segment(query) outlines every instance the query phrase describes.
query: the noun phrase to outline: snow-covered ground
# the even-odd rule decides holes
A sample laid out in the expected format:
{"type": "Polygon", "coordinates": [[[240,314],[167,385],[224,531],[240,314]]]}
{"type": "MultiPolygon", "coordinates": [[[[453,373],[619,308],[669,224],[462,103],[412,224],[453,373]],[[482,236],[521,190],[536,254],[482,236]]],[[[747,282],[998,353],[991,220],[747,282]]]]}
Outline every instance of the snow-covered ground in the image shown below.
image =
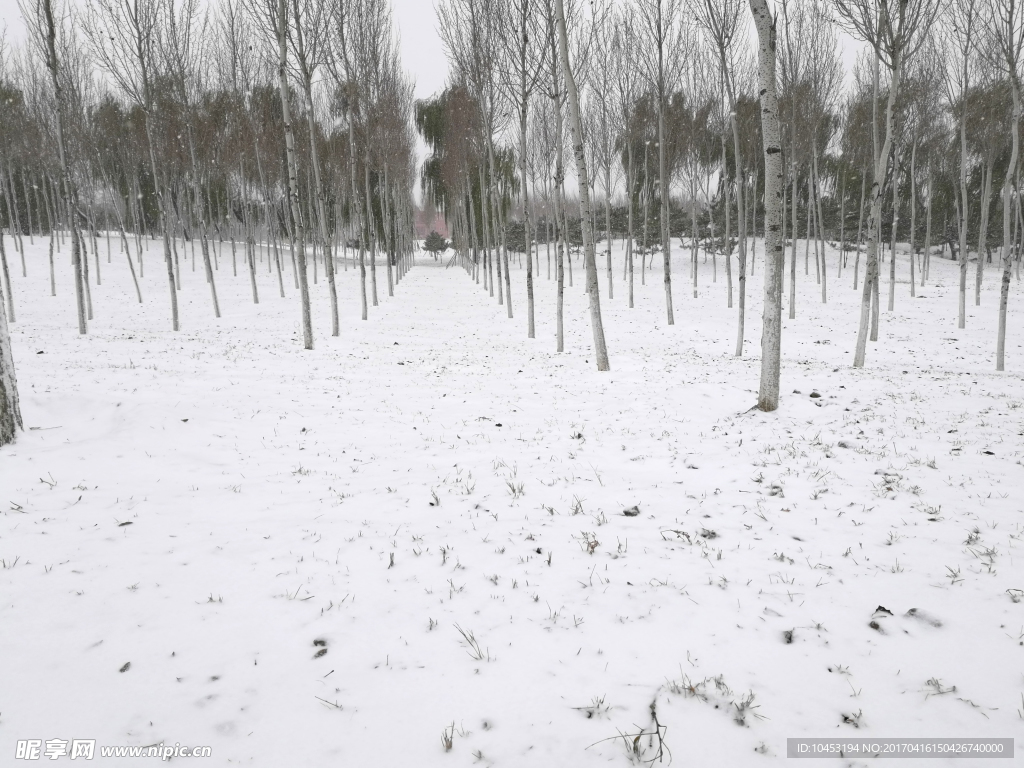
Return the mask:
{"type": "MultiPolygon", "coordinates": [[[[956,266],[933,257],[931,283],[911,299],[902,258],[895,314],[885,312],[888,266],[883,277],[880,341],[870,345],[864,370],[852,370],[859,295],[829,257],[829,303],[824,306],[801,249],[796,321],[784,320],[783,406],[775,414],[752,411],[758,381],[762,262],[748,281],[748,317],[744,359],[735,359],[735,310],[727,309],[722,261],[713,282],[702,257],[697,299],[686,277],[687,254],[676,254],[676,326],[665,325],[661,269],[636,279],[636,308],[628,309],[616,254],[615,298],[603,304],[611,373],[596,373],[580,266],[566,292],[567,353],[554,353],[554,282],[537,278],[537,339],[525,337],[525,277],[513,271],[514,320],[459,269],[423,256],[389,300],[383,270],[378,275],[381,304],[360,322],[357,271],[339,272],[343,333],[330,338],[326,284],[313,287],[316,350],[301,349],[297,291],[279,298],[264,262],[260,305],[253,306],[246,274],[233,278],[226,246],[217,276],[224,318],[214,321],[202,275],[183,260],[182,332],[170,333],[166,277],[154,242],[147,253],[144,305],[137,302],[117,243],[93,291],[96,319],[79,338],[75,326],[67,246],[58,254],[58,297],[50,298],[44,241],[28,247],[28,277],[7,239],[18,321],[11,327],[26,431],[0,453],[0,766],[24,739],[96,739],[99,745],[163,743],[213,746],[207,765],[281,766],[552,766],[628,765],[636,734],[653,730],[651,703],[676,766],[778,765],[786,762],[786,737],[1013,737],[1024,748],[1024,296],[1014,280],[1006,374],[995,374],[996,269],[989,268],[980,308],[969,299],[967,330],[956,329],[956,266]]],[[[656,757],[648,736],[634,743],[643,761],[656,757]]],[[[908,761],[929,766],[974,764],[969,760],[908,761]]]]}

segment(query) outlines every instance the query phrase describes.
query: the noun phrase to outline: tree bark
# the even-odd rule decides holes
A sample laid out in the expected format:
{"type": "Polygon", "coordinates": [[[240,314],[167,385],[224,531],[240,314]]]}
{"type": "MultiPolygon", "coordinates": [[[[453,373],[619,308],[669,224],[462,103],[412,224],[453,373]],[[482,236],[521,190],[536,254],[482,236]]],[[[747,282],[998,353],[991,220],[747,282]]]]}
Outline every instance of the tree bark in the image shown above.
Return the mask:
{"type": "Polygon", "coordinates": [[[758,33],[759,47],[759,90],[765,173],[764,203],[765,251],[765,266],[761,372],[758,405],[762,411],[772,411],[778,408],[779,401],[781,359],[781,317],[785,255],[782,234],[783,217],[782,202],[784,181],[776,77],[776,22],[771,13],[766,0],[750,0],[750,7],[758,33]]]}
{"type": "MultiPolygon", "coordinates": [[[[24,428],[20,408],[11,341],[5,310],[3,292],[0,290],[0,447],[14,442],[18,430],[24,428]]],[[[4,235],[0,230],[0,244],[4,235]]]]}
{"type": "Polygon", "coordinates": [[[1013,101],[1012,142],[1011,155],[1003,185],[1003,240],[1002,257],[1003,267],[1000,291],[996,353],[996,371],[1005,370],[1005,343],[1007,319],[1007,308],[1011,276],[1012,248],[1011,222],[1013,177],[1016,172],[1019,153],[1019,126],[1021,118],[1021,105],[1020,86],[1015,72],[1010,76],[1013,101]]]}
{"type": "Polygon", "coordinates": [[[896,272],[896,250],[898,231],[900,205],[899,194],[899,182],[900,160],[898,154],[893,161],[893,179],[892,188],[893,219],[891,232],[890,253],[890,268],[888,302],[887,312],[894,312],[896,272]]]}
{"type": "Polygon", "coordinates": [[[311,321],[310,302],[303,231],[300,212],[298,208],[298,193],[297,164],[288,90],[287,67],[287,21],[288,15],[287,0],[278,0],[277,26],[276,33],[278,45],[278,80],[285,134],[288,183],[288,200],[293,229],[298,229],[299,243],[297,258],[297,268],[301,302],[301,318],[304,348],[308,350],[313,350],[313,339],[311,321]]]}
{"type": "Polygon", "coordinates": [[[934,193],[932,184],[931,161],[929,160],[927,172],[928,201],[926,207],[926,229],[924,245],[924,249],[921,272],[921,286],[924,287],[930,267],[930,258],[932,227],[932,204],[934,193]]]}
{"type": "Polygon", "coordinates": [[[915,263],[917,258],[916,249],[916,196],[917,192],[916,185],[916,161],[917,141],[915,137],[912,147],[910,173],[910,194],[909,198],[911,223],[910,228],[910,289],[912,298],[916,296],[916,282],[915,263]]]}
{"type": "MultiPolygon", "coordinates": [[[[865,283],[862,298],[857,342],[853,366],[858,368],[864,366],[873,303],[877,312],[878,252],[883,185],[892,144],[893,122],[893,112],[901,74],[901,61],[902,51],[896,50],[893,55],[893,74],[887,102],[885,121],[885,137],[881,150],[876,153],[873,183],[871,191],[871,202],[868,224],[869,237],[867,250],[865,283]]],[[[876,81],[878,63],[876,54],[876,81]]]]}
{"type": "MultiPolygon", "coordinates": [[[[967,244],[968,230],[968,213],[967,174],[968,154],[966,133],[967,129],[966,118],[966,105],[961,105],[960,128],[960,174],[959,178],[960,186],[961,216],[959,239],[959,303],[958,328],[963,329],[966,324],[966,298],[967,262],[968,248],[967,244]]],[[[966,102],[966,82],[964,98],[966,102]]]]}
{"type": "MultiPolygon", "coordinates": [[[[666,140],[665,127],[665,91],[663,57],[663,43],[660,43],[658,53],[659,60],[658,83],[658,139],[659,161],[659,185],[661,209],[660,221],[663,256],[663,277],[666,299],[667,321],[668,325],[674,325],[674,317],[671,278],[671,245],[669,183],[665,145],[666,140]]],[[[659,15],[661,11],[659,2],[659,15]]]]}
{"type": "Polygon", "coordinates": [[[634,168],[633,157],[634,151],[633,142],[629,141],[627,147],[627,227],[626,259],[628,271],[628,308],[634,308],[634,278],[633,255],[634,231],[634,207],[633,200],[634,168]]]}
{"type": "MultiPolygon", "coordinates": [[[[51,0],[41,0],[41,8],[43,12],[45,24],[44,33],[45,39],[46,65],[50,75],[56,105],[55,116],[58,149],[65,200],[68,213],[68,225],[71,231],[72,241],[72,259],[79,333],[83,335],[87,332],[86,306],[84,292],[86,288],[82,268],[82,252],[81,235],[76,218],[75,211],[77,207],[77,193],[74,187],[70,161],[66,148],[63,113],[65,106],[63,87],[61,83],[55,45],[56,33],[51,0]]],[[[13,361],[11,367],[11,381],[13,387],[13,361]]],[[[16,406],[16,391],[14,395],[16,406]]]]}
{"type": "Polygon", "coordinates": [[[2,272],[0,272],[0,280],[4,283],[3,287],[6,293],[6,300],[7,304],[6,311],[9,322],[13,324],[16,320],[13,299],[13,295],[8,263],[6,255],[6,251],[3,240],[3,232],[0,228],[0,268],[2,268],[2,272]]]}
{"type": "Polygon", "coordinates": [[[994,155],[990,155],[983,174],[983,187],[981,204],[979,241],[976,274],[975,295],[976,307],[981,305],[981,288],[983,279],[985,258],[987,251],[987,239],[993,174],[994,170],[993,166],[995,160],[994,155]]]}
{"type": "Polygon", "coordinates": [[[335,282],[335,273],[331,241],[327,231],[327,223],[324,186],[322,180],[321,168],[316,138],[316,126],[312,86],[313,71],[308,58],[298,0],[293,0],[293,9],[295,21],[295,39],[302,78],[302,84],[307,105],[307,116],[310,145],[310,157],[313,173],[314,191],[319,221],[319,232],[329,290],[332,326],[332,336],[340,336],[337,292],[335,282]]]}
{"type": "Polygon", "coordinates": [[[584,153],[583,128],[580,113],[580,102],[569,59],[563,0],[556,0],[557,26],[561,62],[567,93],[573,137],[573,144],[580,190],[582,223],[585,255],[585,267],[597,369],[601,371],[609,371],[610,367],[604,334],[601,313],[594,236],[592,229],[592,210],[589,190],[587,166],[584,153]]]}

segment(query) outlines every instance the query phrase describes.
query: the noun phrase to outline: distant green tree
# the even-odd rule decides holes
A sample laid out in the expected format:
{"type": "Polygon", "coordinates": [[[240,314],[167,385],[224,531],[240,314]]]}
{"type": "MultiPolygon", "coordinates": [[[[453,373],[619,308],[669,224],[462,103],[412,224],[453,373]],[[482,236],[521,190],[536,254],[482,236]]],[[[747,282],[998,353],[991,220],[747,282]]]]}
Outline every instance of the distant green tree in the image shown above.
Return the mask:
{"type": "Polygon", "coordinates": [[[436,254],[444,251],[449,248],[450,244],[447,240],[436,231],[432,231],[427,237],[424,244],[424,249],[429,252],[436,254]]]}

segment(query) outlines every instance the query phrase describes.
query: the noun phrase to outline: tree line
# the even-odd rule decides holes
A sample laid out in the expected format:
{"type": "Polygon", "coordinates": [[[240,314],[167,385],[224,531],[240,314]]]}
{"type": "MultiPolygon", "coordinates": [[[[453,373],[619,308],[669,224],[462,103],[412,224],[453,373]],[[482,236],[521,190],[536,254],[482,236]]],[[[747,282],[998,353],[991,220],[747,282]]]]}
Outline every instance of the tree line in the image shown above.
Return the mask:
{"type": "Polygon", "coordinates": [[[534,336],[534,274],[541,271],[541,249],[547,253],[548,277],[556,282],[556,349],[564,349],[562,295],[566,273],[571,286],[574,255],[582,255],[586,226],[600,237],[606,295],[615,296],[611,241],[624,240],[621,279],[632,308],[635,258],[642,280],[655,257],[662,262],[667,323],[675,324],[672,249],[682,249],[690,264],[684,279],[697,293],[699,255],[724,262],[725,301],[737,311],[736,356],[743,354],[747,275],[755,268],[758,239],[766,234],[771,174],[766,175],[763,64],[777,92],[780,227],[786,251],[788,317],[797,317],[797,273],[816,281],[804,300],[828,301],[830,281],[845,277],[862,296],[854,367],[864,366],[868,341],[877,341],[881,300],[894,311],[898,270],[912,297],[927,281],[933,254],[957,260],[960,269],[959,326],[965,327],[968,292],[979,306],[987,264],[996,269],[1000,287],[995,366],[1004,369],[1006,315],[1013,263],[1020,267],[1022,224],[1019,166],[1020,70],[1024,23],[1020,0],[778,0],[766,12],[765,43],[754,33],[762,4],[735,0],[479,0],[440,0],[438,24],[451,68],[446,90],[416,105],[416,126],[431,151],[422,171],[423,192],[448,218],[464,267],[512,316],[507,253],[526,262],[526,334],[534,336]],[[586,176],[567,181],[566,155],[573,143],[569,92],[578,86],[586,176]],[[861,44],[852,72],[843,71],[841,34],[861,44]],[[558,23],[564,17],[567,64],[560,60],[558,23]],[[897,251],[908,242],[911,258],[896,260],[897,251]],[[588,215],[580,211],[587,197],[594,202],[588,215]],[[826,245],[840,253],[826,262],[826,245]]]}
{"type": "MultiPolygon", "coordinates": [[[[288,264],[292,264],[291,282],[300,287],[304,270],[294,265],[307,258],[331,281],[333,261],[348,246],[355,250],[354,262],[370,264],[369,294],[377,304],[376,259],[381,254],[392,287],[401,256],[410,252],[415,150],[411,120],[412,84],[401,70],[388,4],[380,0],[354,0],[325,5],[304,0],[225,2],[206,12],[196,0],[100,0],[79,11],[40,0],[26,0],[21,7],[31,35],[27,46],[3,55],[0,83],[6,118],[0,126],[0,221],[11,234],[16,257],[28,236],[55,234],[58,249],[66,233],[81,270],[80,330],[86,332],[89,310],[86,250],[100,231],[119,233],[121,252],[137,251],[131,270],[145,273],[143,237],[156,236],[171,250],[169,285],[180,280],[176,239],[200,243],[213,314],[220,315],[211,264],[211,241],[233,241],[233,269],[254,272],[256,243],[273,246],[277,286],[282,292],[288,264]]],[[[172,324],[178,325],[172,291],[172,324]]]]}
{"type": "Polygon", "coordinates": [[[102,282],[101,239],[111,261],[111,237],[133,280],[136,300],[144,301],[139,281],[150,267],[166,272],[171,329],[180,329],[178,295],[189,250],[195,271],[197,247],[213,316],[220,317],[217,278],[230,256],[232,275],[247,274],[254,303],[268,288],[285,297],[286,285],[299,292],[304,346],[313,349],[309,278],[327,281],[333,336],[340,333],[335,268],[358,268],[363,320],[379,300],[379,272],[386,274],[388,296],[412,264],[416,160],[412,80],[403,72],[388,0],[225,0],[209,7],[198,0],[90,0],[82,6],[62,0],[18,0],[28,39],[20,48],[0,44],[0,254],[4,326],[0,336],[0,444],[13,436],[17,407],[7,323],[16,321],[11,272],[27,275],[26,240],[49,236],[50,291],[55,295],[54,252],[69,244],[78,328],[85,335],[94,310],[90,286],[102,282]],[[162,259],[154,263],[146,258],[150,238],[161,243],[162,259]],[[272,286],[261,286],[256,274],[264,262],[272,286]]]}
{"type": "MultiPolygon", "coordinates": [[[[582,259],[598,368],[610,367],[601,321],[598,246],[601,240],[607,295],[615,295],[611,240],[624,238],[623,282],[632,308],[636,255],[642,279],[660,254],[667,323],[675,324],[672,249],[680,248],[696,295],[699,255],[724,264],[727,303],[737,314],[736,356],[743,356],[747,275],[756,267],[759,233],[766,274],[760,405],[777,407],[782,306],[796,318],[800,244],[805,282],[827,303],[831,270],[862,293],[854,367],[864,366],[868,341],[877,341],[883,280],[888,311],[894,311],[898,270],[909,270],[909,294],[927,283],[932,255],[954,258],[959,266],[959,326],[965,328],[970,260],[974,254],[974,304],[980,304],[987,263],[1000,275],[995,365],[1003,371],[1011,266],[1020,267],[1020,61],[1024,43],[1024,19],[1019,0],[776,0],[611,0],[439,0],[437,22],[451,70],[447,89],[416,104],[400,68],[386,0],[226,0],[208,15],[190,0],[93,0],[84,14],[52,10],[52,0],[22,0],[31,45],[2,59],[0,94],[13,116],[0,129],[0,213],[24,261],[24,235],[70,232],[80,332],[85,332],[91,311],[88,248],[93,247],[95,280],[100,280],[97,231],[116,231],[133,270],[128,232],[136,239],[136,264],[144,270],[140,240],[145,232],[162,238],[173,326],[177,330],[178,239],[199,244],[214,313],[218,313],[215,278],[223,238],[240,241],[256,302],[255,239],[272,242],[279,290],[290,255],[293,280],[302,297],[304,344],[312,348],[307,258],[331,285],[332,333],[338,333],[334,271],[338,246],[358,252],[364,320],[369,299],[376,303],[376,256],[384,253],[390,292],[410,261],[413,182],[449,222],[459,263],[512,315],[510,257],[525,261],[527,336],[535,337],[535,282],[543,244],[556,287],[556,349],[564,350],[563,297],[576,255],[582,259]],[[840,31],[862,43],[862,50],[849,74],[840,60],[840,31]],[[414,127],[431,151],[421,170],[415,167],[414,127]],[[910,243],[909,259],[897,261],[898,244],[910,243]],[[91,77],[96,62],[106,77],[91,77]]],[[[8,318],[14,319],[7,259],[1,246],[8,318]]]]}

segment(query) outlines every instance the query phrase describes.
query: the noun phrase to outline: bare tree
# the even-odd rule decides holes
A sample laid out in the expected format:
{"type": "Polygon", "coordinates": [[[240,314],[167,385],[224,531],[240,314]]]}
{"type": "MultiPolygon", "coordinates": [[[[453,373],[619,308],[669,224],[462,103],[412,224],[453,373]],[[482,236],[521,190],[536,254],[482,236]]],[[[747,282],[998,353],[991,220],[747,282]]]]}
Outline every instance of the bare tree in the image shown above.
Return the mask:
{"type": "Polygon", "coordinates": [[[646,55],[641,58],[644,76],[654,90],[658,111],[658,150],[659,186],[661,202],[661,233],[664,261],[664,280],[666,299],[667,323],[673,326],[674,317],[671,280],[670,171],[667,164],[666,145],[667,141],[665,121],[667,94],[677,80],[684,54],[692,44],[689,21],[682,19],[680,0],[637,0],[638,19],[646,55]]]}
{"type": "Polygon", "coordinates": [[[360,55],[358,34],[365,9],[361,2],[354,7],[346,0],[341,0],[332,4],[332,53],[327,59],[328,67],[339,93],[341,112],[347,123],[348,151],[347,155],[350,187],[350,207],[353,213],[352,218],[357,219],[359,247],[361,319],[368,320],[368,309],[365,253],[366,235],[369,231],[369,214],[367,201],[359,194],[357,178],[357,126],[365,136],[367,120],[363,95],[359,86],[364,57],[360,55]]]}
{"type": "Polygon", "coordinates": [[[498,38],[503,40],[499,80],[507,101],[518,114],[519,142],[520,190],[523,208],[525,245],[524,251],[527,257],[527,272],[526,277],[528,338],[535,338],[534,295],[532,248],[533,234],[531,223],[527,161],[528,107],[544,70],[546,56],[540,0],[509,0],[494,7],[500,11],[499,22],[502,28],[498,38]]]}
{"type": "Polygon", "coordinates": [[[969,200],[967,191],[969,158],[968,151],[967,122],[970,91],[978,65],[977,43],[978,27],[978,4],[973,0],[950,0],[948,16],[942,30],[947,53],[945,72],[947,95],[952,110],[956,113],[959,125],[960,161],[959,177],[960,197],[959,256],[960,276],[958,328],[966,328],[966,289],[968,248],[969,200]]]}
{"type": "MultiPolygon", "coordinates": [[[[446,0],[438,6],[439,29],[448,58],[460,81],[464,81],[474,97],[480,119],[472,121],[478,126],[478,139],[484,160],[478,169],[481,219],[486,281],[491,298],[495,295],[494,265],[497,265],[497,296],[499,305],[504,303],[503,270],[507,280],[507,255],[500,246],[502,236],[498,222],[499,205],[494,145],[494,137],[500,130],[504,120],[500,89],[497,84],[499,75],[498,60],[498,11],[495,0],[446,0]]],[[[511,305],[507,316],[512,317],[511,305]]]]}
{"type": "Polygon", "coordinates": [[[873,295],[877,291],[878,271],[878,249],[883,187],[893,140],[893,112],[903,68],[921,43],[942,4],[940,0],[852,0],[834,0],[840,20],[850,32],[872,46],[875,56],[875,78],[877,83],[879,65],[884,64],[890,72],[890,84],[885,116],[885,137],[880,149],[876,147],[874,154],[874,174],[870,194],[870,211],[867,224],[868,242],[867,263],[854,367],[863,367],[864,363],[873,295]]]}
{"type": "MultiPolygon", "coordinates": [[[[14,442],[18,430],[24,428],[20,409],[7,311],[5,304],[4,291],[0,289],[0,447],[14,442]]],[[[3,79],[5,59],[5,43],[0,33],[0,83],[3,79]]],[[[4,233],[0,228],[0,255],[4,255],[3,266],[6,274],[6,257],[3,244],[4,233]]],[[[5,275],[9,295],[10,288],[9,275],[5,275]]]]}
{"type": "MultiPolygon", "coordinates": [[[[637,176],[635,150],[636,141],[634,113],[640,94],[640,86],[636,77],[638,48],[637,31],[632,16],[617,9],[612,15],[612,27],[613,31],[609,53],[614,81],[615,120],[621,128],[614,148],[621,152],[625,182],[627,214],[627,225],[624,268],[628,274],[628,307],[634,308],[634,243],[635,239],[634,202],[637,176]]],[[[609,297],[612,292],[610,270],[610,245],[609,241],[609,297]]]]}
{"type": "MultiPolygon", "coordinates": [[[[32,40],[42,53],[53,89],[54,121],[63,195],[67,209],[71,212],[68,223],[72,240],[72,259],[79,333],[84,335],[87,331],[85,296],[86,282],[83,273],[83,249],[77,214],[79,205],[65,133],[66,114],[68,107],[66,93],[67,79],[62,63],[58,56],[58,31],[64,41],[70,33],[65,23],[58,24],[51,0],[21,0],[21,12],[32,34],[32,40]]],[[[67,45],[61,45],[62,50],[67,51],[67,45]]]]}
{"type": "Polygon", "coordinates": [[[718,56],[721,76],[728,103],[730,124],[733,140],[736,186],[736,197],[739,238],[738,265],[738,331],[735,356],[742,357],[745,325],[745,285],[747,268],[746,255],[747,238],[746,225],[747,220],[745,204],[745,171],[743,164],[737,120],[737,45],[742,42],[739,38],[742,0],[693,0],[692,4],[695,17],[718,56]]]}
{"type": "Polygon", "coordinates": [[[585,266],[596,361],[598,371],[609,371],[610,367],[601,316],[594,236],[592,229],[592,210],[589,192],[588,173],[584,151],[583,129],[578,91],[569,56],[565,13],[562,0],[555,0],[557,30],[559,41],[559,53],[566,90],[573,136],[573,144],[579,188],[585,257],[585,266]]]}
{"type": "Polygon", "coordinates": [[[17,430],[23,428],[23,423],[20,408],[11,342],[3,294],[0,290],[0,447],[15,441],[17,430]]]}
{"type": "MultiPolygon", "coordinates": [[[[564,161],[563,138],[564,131],[562,111],[565,90],[563,86],[563,69],[560,55],[557,50],[558,40],[558,13],[553,0],[546,0],[547,34],[551,83],[549,94],[554,121],[552,144],[555,150],[553,186],[554,208],[556,229],[556,351],[564,352],[564,261],[567,256],[567,241],[564,187],[564,161]]],[[[563,27],[576,17],[571,1],[568,15],[562,7],[563,27]]]]}
{"type": "Polygon", "coordinates": [[[750,0],[750,6],[759,38],[759,89],[765,172],[765,268],[761,374],[758,406],[762,411],[777,410],[779,399],[781,359],[781,318],[783,279],[785,262],[784,245],[782,238],[784,180],[776,71],[777,20],[770,11],[766,0],[750,0]]]}
{"type": "Polygon", "coordinates": [[[589,120],[591,140],[597,162],[593,174],[600,168],[604,195],[606,267],[609,299],[614,298],[612,259],[612,239],[611,205],[614,183],[616,122],[614,98],[617,84],[616,71],[617,66],[616,57],[622,57],[622,50],[616,45],[615,32],[622,19],[612,14],[610,5],[606,2],[592,4],[591,10],[594,33],[593,47],[600,52],[589,68],[589,105],[595,119],[589,120]]]}
{"type": "Polygon", "coordinates": [[[199,13],[198,0],[183,0],[177,11],[174,0],[168,0],[166,8],[166,23],[159,27],[159,41],[165,69],[174,88],[181,106],[192,169],[192,186],[194,210],[199,219],[198,227],[201,243],[201,249],[207,283],[210,287],[215,316],[220,318],[220,312],[207,235],[207,227],[203,213],[200,172],[196,153],[194,120],[197,101],[203,91],[203,61],[206,53],[205,46],[206,18],[199,13]]]}
{"type": "Polygon", "coordinates": [[[327,213],[326,198],[317,143],[317,132],[315,103],[313,95],[313,78],[324,54],[323,30],[326,26],[324,3],[307,0],[292,0],[292,39],[300,80],[305,98],[310,146],[310,154],[322,252],[324,256],[324,267],[327,278],[331,305],[332,336],[340,336],[337,292],[335,282],[334,260],[327,228],[327,213]]]}
{"type": "Polygon", "coordinates": [[[248,0],[249,11],[266,35],[272,36],[277,52],[278,87],[284,125],[286,157],[288,207],[292,228],[296,230],[298,238],[297,264],[301,303],[301,316],[304,349],[313,350],[313,341],[304,230],[299,201],[298,168],[294,131],[292,122],[289,79],[288,46],[290,11],[287,0],[248,0]]]}
{"type": "Polygon", "coordinates": [[[145,128],[151,171],[159,209],[171,303],[172,328],[176,331],[180,329],[174,265],[172,258],[170,222],[165,185],[158,171],[154,138],[154,116],[157,98],[155,80],[160,75],[160,63],[156,49],[156,35],[160,17],[162,0],[90,0],[90,11],[86,14],[84,27],[97,59],[126,96],[140,108],[144,116],[145,128]]]}
{"type": "MultiPolygon", "coordinates": [[[[1021,100],[1020,68],[1024,49],[1024,6],[1020,0],[989,0],[983,6],[985,26],[985,43],[981,47],[999,67],[1008,81],[1013,103],[1011,126],[1011,152],[1003,183],[1002,194],[1003,223],[1002,268],[996,349],[996,371],[1005,370],[1005,343],[1013,245],[1013,234],[1011,230],[1011,220],[1014,211],[1013,198],[1015,173],[1017,174],[1020,142],[1021,100]]],[[[979,262],[983,257],[979,251],[979,262]]]]}

